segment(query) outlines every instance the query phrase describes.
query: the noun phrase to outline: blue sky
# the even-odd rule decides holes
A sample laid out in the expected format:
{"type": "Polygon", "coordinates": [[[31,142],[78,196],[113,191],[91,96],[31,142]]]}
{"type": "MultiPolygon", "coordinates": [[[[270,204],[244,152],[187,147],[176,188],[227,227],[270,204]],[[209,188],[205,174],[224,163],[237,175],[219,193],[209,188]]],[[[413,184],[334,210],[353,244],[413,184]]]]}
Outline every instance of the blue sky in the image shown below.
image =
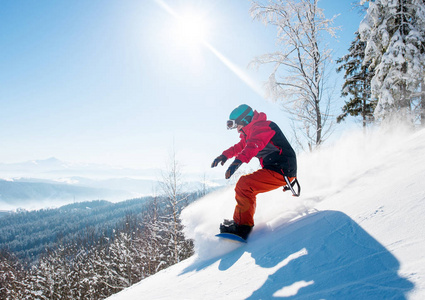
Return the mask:
{"type": "MultiPolygon", "coordinates": [[[[94,0],[54,1],[41,0],[35,1],[0,1],[0,163],[10,163],[52,157],[71,162],[89,162],[136,168],[164,167],[174,144],[178,159],[188,172],[211,172],[209,168],[212,159],[238,140],[237,132],[226,130],[225,123],[231,110],[243,102],[264,113],[283,128],[291,139],[285,114],[277,104],[267,102],[234,73],[208,49],[200,45],[193,45],[175,38],[176,19],[155,0],[131,1],[94,0]]],[[[246,68],[255,56],[276,50],[274,29],[253,20],[249,14],[250,1],[236,0],[179,0],[163,1],[179,15],[188,10],[195,11],[208,21],[208,42],[227,59],[244,71],[259,84],[267,78],[267,67],[257,71],[246,68]]],[[[338,14],[335,25],[342,26],[338,42],[331,41],[336,58],[345,54],[362,17],[351,9],[351,0],[339,1],[323,0],[319,2],[327,17],[338,14]]],[[[338,112],[344,103],[339,99],[338,112]]]]}

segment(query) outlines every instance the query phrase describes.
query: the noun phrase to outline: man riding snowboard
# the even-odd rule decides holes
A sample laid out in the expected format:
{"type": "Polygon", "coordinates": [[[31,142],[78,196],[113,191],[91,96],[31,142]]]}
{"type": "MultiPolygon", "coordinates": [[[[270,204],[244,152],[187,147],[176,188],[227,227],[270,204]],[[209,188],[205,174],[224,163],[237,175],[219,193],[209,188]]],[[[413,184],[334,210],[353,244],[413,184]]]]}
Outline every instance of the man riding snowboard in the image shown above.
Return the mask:
{"type": "Polygon", "coordinates": [[[229,158],[236,157],[225,173],[225,178],[229,179],[241,165],[243,163],[249,163],[254,156],[260,160],[262,168],[248,175],[241,176],[236,185],[235,190],[235,196],[237,204],[234,211],[233,220],[225,220],[220,226],[220,232],[236,234],[246,240],[254,225],[254,221],[253,217],[256,209],[256,195],[276,189],[283,186],[287,186],[296,181],[297,171],[296,155],[293,149],[280,129],[275,123],[268,120],[265,113],[254,111],[248,105],[244,104],[234,109],[231,113],[227,125],[228,130],[236,128],[240,135],[240,141],[236,144],[225,151],[213,161],[211,168],[216,167],[220,162],[222,166],[229,158]]]}

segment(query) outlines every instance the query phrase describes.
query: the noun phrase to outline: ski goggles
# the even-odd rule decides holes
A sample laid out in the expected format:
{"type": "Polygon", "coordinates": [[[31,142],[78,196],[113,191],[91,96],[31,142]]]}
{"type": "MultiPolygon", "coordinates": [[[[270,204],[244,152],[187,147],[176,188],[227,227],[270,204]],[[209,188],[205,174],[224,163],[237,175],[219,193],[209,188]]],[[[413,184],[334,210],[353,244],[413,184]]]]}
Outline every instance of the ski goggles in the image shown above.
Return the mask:
{"type": "Polygon", "coordinates": [[[237,128],[238,125],[245,125],[248,123],[245,118],[252,110],[249,106],[243,113],[234,120],[231,119],[227,121],[227,129],[233,129],[237,128]]]}
{"type": "Polygon", "coordinates": [[[228,130],[237,128],[238,124],[237,126],[236,120],[228,120],[227,123],[227,128],[228,130]]]}

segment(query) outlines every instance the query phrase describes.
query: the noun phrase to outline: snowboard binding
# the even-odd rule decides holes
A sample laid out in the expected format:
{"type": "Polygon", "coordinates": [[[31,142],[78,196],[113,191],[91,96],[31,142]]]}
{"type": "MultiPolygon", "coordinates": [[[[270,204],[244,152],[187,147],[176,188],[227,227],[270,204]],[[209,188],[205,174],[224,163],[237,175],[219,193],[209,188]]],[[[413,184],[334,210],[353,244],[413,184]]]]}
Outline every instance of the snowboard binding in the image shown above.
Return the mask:
{"type": "Polygon", "coordinates": [[[283,188],[283,191],[291,191],[294,197],[298,197],[300,196],[301,188],[299,183],[296,177],[291,183],[287,176],[284,176],[284,177],[286,184],[283,188]],[[297,192],[295,191],[294,186],[296,186],[298,190],[297,192]]]}
{"type": "Polygon", "coordinates": [[[220,224],[220,234],[225,234],[225,233],[229,234],[233,234],[238,236],[244,240],[246,241],[251,231],[253,226],[245,225],[240,225],[236,224],[233,220],[224,220],[222,224],[220,224]]]}

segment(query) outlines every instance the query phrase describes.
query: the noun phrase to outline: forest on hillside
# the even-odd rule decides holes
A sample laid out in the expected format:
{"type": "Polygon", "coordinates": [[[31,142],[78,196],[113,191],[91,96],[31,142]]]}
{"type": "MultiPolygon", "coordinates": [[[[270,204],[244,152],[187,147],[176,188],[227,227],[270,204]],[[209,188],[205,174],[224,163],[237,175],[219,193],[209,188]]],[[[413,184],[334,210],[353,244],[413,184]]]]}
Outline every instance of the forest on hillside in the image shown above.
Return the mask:
{"type": "Polygon", "coordinates": [[[22,210],[15,213],[9,213],[0,218],[0,248],[7,249],[20,259],[30,263],[38,259],[39,255],[48,250],[55,250],[59,244],[68,244],[74,242],[87,245],[100,238],[111,238],[113,231],[125,216],[129,214],[138,214],[143,212],[146,208],[147,203],[153,200],[150,196],[116,203],[100,200],[70,204],[56,209],[43,209],[32,211],[28,211],[22,210]]]}
{"type": "Polygon", "coordinates": [[[46,209],[35,211],[24,211],[3,215],[0,220],[0,299],[103,299],[165,268],[191,256],[193,252],[193,242],[185,239],[179,217],[183,208],[205,194],[198,192],[175,195],[175,197],[147,197],[115,203],[100,201],[77,203],[54,209],[46,209]]]}

